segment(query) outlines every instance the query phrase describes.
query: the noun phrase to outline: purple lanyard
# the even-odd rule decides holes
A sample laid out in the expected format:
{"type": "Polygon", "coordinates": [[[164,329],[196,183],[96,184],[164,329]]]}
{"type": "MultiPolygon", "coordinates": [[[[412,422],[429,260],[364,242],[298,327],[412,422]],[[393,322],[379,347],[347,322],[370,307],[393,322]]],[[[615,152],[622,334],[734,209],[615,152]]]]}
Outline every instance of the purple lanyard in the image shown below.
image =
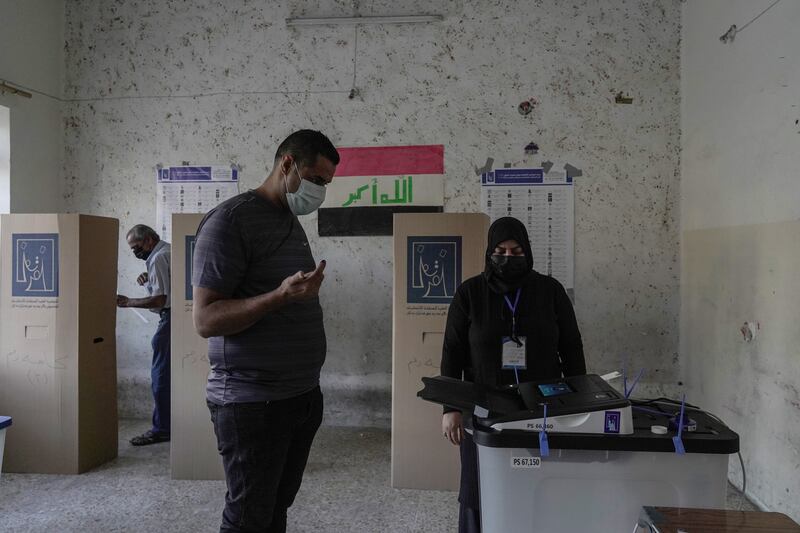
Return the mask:
{"type": "Polygon", "coordinates": [[[516,339],[516,311],[520,300],[521,288],[518,288],[516,294],[514,303],[512,305],[511,301],[508,296],[509,295],[504,295],[504,298],[508,306],[512,313],[512,337],[516,339]]]}

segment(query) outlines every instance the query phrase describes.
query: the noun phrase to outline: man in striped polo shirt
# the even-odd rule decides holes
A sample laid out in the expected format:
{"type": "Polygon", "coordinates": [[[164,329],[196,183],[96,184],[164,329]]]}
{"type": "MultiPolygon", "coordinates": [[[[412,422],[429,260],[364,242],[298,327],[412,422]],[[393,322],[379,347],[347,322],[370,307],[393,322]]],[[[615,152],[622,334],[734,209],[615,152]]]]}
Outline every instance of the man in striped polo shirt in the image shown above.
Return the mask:
{"type": "Polygon", "coordinates": [[[271,173],[260,186],[221,203],[206,215],[198,228],[193,261],[194,321],[198,333],[209,340],[210,371],[207,388],[207,399],[228,484],[220,532],[258,531],[285,532],[287,512],[300,486],[310,447],[322,419],[322,397],[318,380],[326,353],[326,338],[318,295],[326,262],[315,263],[307,237],[296,216],[314,212],[325,198],[325,186],[332,181],[340,156],[328,138],[318,131],[300,130],[287,137],[278,147],[271,173]]]}
{"type": "Polygon", "coordinates": [[[145,260],[147,271],[138,276],[137,283],[145,288],[150,296],[142,298],[130,298],[124,295],[117,295],[117,305],[121,307],[144,308],[159,315],[159,321],[151,342],[153,353],[151,368],[151,385],[154,401],[151,429],[142,434],[131,439],[130,443],[135,447],[170,441],[171,421],[170,415],[171,377],[170,367],[171,355],[171,298],[170,294],[171,282],[171,245],[166,242],[150,227],[142,224],[137,224],[127,233],[126,240],[136,259],[145,260]]]}

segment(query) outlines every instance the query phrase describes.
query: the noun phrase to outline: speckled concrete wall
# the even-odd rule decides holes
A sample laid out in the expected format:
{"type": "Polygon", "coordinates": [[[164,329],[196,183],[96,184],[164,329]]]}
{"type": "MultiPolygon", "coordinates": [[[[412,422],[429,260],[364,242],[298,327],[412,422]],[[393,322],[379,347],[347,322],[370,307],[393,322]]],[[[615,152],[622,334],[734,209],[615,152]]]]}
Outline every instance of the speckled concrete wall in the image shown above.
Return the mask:
{"type": "MultiPolygon", "coordinates": [[[[576,183],[576,309],[584,337],[589,370],[601,372],[617,368],[625,356],[635,368],[647,367],[650,386],[672,385],[677,378],[678,264],[679,78],[680,9],[678,0],[611,2],[581,0],[573,2],[545,1],[351,2],[173,1],[106,2],[85,0],[68,2],[66,35],[67,77],[65,193],[68,210],[119,216],[123,227],[155,220],[154,164],[238,162],[243,168],[243,190],[261,182],[280,139],[301,126],[321,129],[339,145],[385,145],[441,143],[446,146],[445,210],[478,211],[480,194],[476,170],[491,156],[497,165],[534,166],[547,159],[559,167],[569,163],[583,170],[576,183]],[[442,23],[396,26],[287,28],[283,19],[292,16],[346,16],[361,15],[440,13],[446,17],[442,23]],[[532,97],[540,103],[527,117],[518,114],[517,104],[532,97]],[[526,156],[522,148],[532,140],[542,148],[538,155],[526,156]],[[614,104],[618,91],[631,95],[633,105],[614,104]],[[347,99],[355,77],[358,97],[347,99]]],[[[318,238],[314,215],[303,220],[317,257],[329,261],[322,295],[330,346],[324,379],[330,401],[328,422],[388,425],[391,346],[391,238],[318,238]]],[[[124,309],[119,315],[120,396],[122,415],[148,413],[149,328],[124,309]]],[[[132,292],[141,266],[121,244],[120,291],[132,292]]]]}
{"type": "Polygon", "coordinates": [[[731,480],[741,488],[746,477],[748,497],[765,509],[782,512],[800,523],[800,332],[796,324],[800,311],[800,203],[800,183],[797,170],[800,141],[800,32],[800,2],[779,2],[752,23],[747,23],[774,3],[767,0],[707,0],[683,5],[682,114],[682,263],[681,352],[684,356],[687,387],[693,400],[723,418],[739,435],[746,476],[736,459],[730,462],[731,480]],[[733,42],[723,44],[718,39],[733,23],[742,29],[733,42]],[[754,324],[755,337],[742,335],[744,322],[754,324]]]}

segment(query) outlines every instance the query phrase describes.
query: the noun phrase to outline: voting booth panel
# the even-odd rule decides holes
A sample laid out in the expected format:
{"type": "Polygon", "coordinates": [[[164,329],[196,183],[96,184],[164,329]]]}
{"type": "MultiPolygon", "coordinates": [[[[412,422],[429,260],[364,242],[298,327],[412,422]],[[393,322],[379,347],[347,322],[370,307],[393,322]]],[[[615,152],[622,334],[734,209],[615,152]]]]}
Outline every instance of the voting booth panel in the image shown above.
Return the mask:
{"type": "Polygon", "coordinates": [[[458,285],[483,270],[489,218],[483,214],[395,214],[394,219],[392,414],[391,487],[439,490],[457,490],[459,481],[459,449],[443,439],[441,429],[442,409],[416,397],[423,377],[439,375],[443,338],[448,307],[458,285]]]}
{"type": "Polygon", "coordinates": [[[14,423],[7,436],[3,470],[10,472],[74,474],[86,471],[116,457],[118,437],[116,371],[116,298],[119,225],[117,219],[73,214],[13,214],[0,217],[0,354],[0,412],[13,417],[14,423]]]}
{"type": "Polygon", "coordinates": [[[207,341],[195,332],[192,315],[192,289],[191,282],[192,260],[196,230],[204,214],[173,214],[172,219],[172,248],[171,299],[172,303],[171,376],[171,431],[170,458],[172,479],[201,480],[220,480],[225,478],[206,401],[206,384],[210,368],[207,355],[207,341]]]}

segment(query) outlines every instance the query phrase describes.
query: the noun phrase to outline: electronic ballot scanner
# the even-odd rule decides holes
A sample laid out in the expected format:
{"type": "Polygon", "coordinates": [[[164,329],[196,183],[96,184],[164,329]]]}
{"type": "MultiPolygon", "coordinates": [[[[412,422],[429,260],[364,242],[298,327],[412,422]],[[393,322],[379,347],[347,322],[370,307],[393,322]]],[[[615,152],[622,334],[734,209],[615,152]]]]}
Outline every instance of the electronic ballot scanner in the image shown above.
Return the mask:
{"type": "Polygon", "coordinates": [[[544,431],[556,433],[632,434],[634,430],[632,419],[631,402],[598,376],[590,374],[568,377],[562,379],[527,382],[499,387],[489,387],[442,376],[423,378],[424,388],[418,394],[422,399],[459,409],[475,415],[483,427],[489,427],[496,430],[513,430],[544,431]]]}

